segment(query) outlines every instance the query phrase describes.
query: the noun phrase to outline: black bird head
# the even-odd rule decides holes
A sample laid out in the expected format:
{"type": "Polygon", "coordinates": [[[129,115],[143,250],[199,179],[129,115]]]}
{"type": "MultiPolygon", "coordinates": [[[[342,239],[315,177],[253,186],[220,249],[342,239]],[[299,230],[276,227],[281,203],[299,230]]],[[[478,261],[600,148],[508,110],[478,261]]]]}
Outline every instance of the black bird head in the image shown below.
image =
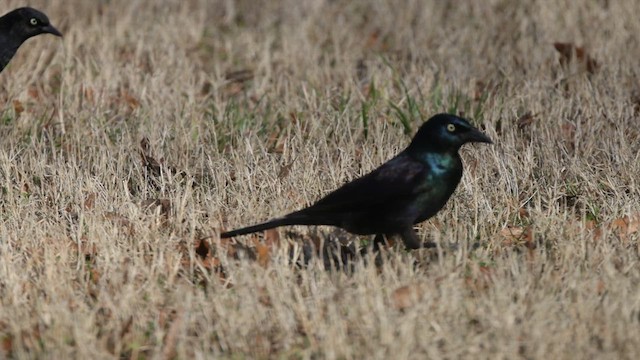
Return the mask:
{"type": "Polygon", "coordinates": [[[410,152],[434,151],[437,152],[457,152],[462,145],[471,142],[477,142],[492,143],[491,139],[474,127],[466,120],[460,117],[454,115],[441,113],[432,117],[421,126],[408,148],[410,152]]]}
{"type": "Polygon", "coordinates": [[[30,38],[40,34],[47,33],[62,37],[61,32],[51,25],[47,16],[43,13],[35,9],[28,7],[23,7],[14,10],[6,14],[0,18],[0,31],[8,34],[20,44],[30,38]]]}

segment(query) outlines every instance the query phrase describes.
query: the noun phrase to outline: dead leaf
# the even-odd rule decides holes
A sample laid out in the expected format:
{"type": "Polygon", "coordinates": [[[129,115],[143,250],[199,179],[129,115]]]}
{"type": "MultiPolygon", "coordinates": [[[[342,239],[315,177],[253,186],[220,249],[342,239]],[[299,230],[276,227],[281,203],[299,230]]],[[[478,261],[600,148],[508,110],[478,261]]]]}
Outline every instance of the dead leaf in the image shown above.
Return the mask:
{"type": "Polygon", "coordinates": [[[270,247],[267,245],[259,241],[254,241],[256,255],[258,263],[263,267],[267,267],[269,263],[270,259],[270,247]]]}
{"type": "Polygon", "coordinates": [[[100,272],[94,267],[93,266],[90,270],[90,279],[93,284],[98,284],[99,280],[100,280],[101,276],[100,272]]]}
{"type": "Polygon", "coordinates": [[[575,140],[576,126],[572,123],[571,123],[566,122],[561,125],[560,132],[563,142],[565,142],[569,150],[574,150],[575,148],[575,140]]]}
{"type": "Polygon", "coordinates": [[[13,335],[9,334],[5,334],[2,338],[2,349],[4,354],[9,357],[12,357],[13,349],[13,335]]]}
{"type": "Polygon", "coordinates": [[[210,254],[210,247],[209,243],[205,240],[198,240],[195,249],[196,254],[200,256],[203,260],[204,259],[210,254]]]}
{"type": "Polygon", "coordinates": [[[389,51],[390,47],[389,41],[386,36],[385,37],[380,28],[375,28],[369,35],[364,45],[366,49],[370,49],[370,50],[382,52],[389,51]]]}
{"type": "Polygon", "coordinates": [[[360,58],[356,63],[355,69],[356,73],[357,82],[361,92],[365,98],[369,98],[371,91],[371,79],[368,67],[364,58],[360,58]]]}
{"type": "Polygon", "coordinates": [[[200,96],[206,96],[212,93],[213,91],[213,85],[209,80],[205,80],[202,85],[200,89],[200,96]]]}
{"type": "MultiPolygon", "coordinates": [[[[160,177],[163,171],[174,175],[178,174],[178,170],[174,167],[166,164],[165,165],[162,159],[159,161],[152,155],[150,143],[147,137],[143,137],[140,143],[140,147],[139,154],[140,154],[143,166],[148,172],[148,173],[154,177],[160,177]]],[[[181,172],[182,175],[187,175],[183,172],[181,172]]]]}
{"type": "Polygon", "coordinates": [[[95,207],[95,203],[97,195],[97,193],[93,192],[86,196],[84,203],[84,209],[87,210],[91,210],[95,207]]]}
{"type": "Polygon", "coordinates": [[[532,235],[532,230],[530,226],[523,227],[523,226],[504,227],[500,232],[500,234],[503,239],[503,244],[507,246],[515,244],[523,243],[528,244],[532,243],[533,236],[532,235]]]}
{"type": "Polygon", "coordinates": [[[289,113],[289,117],[291,121],[292,125],[297,125],[298,123],[298,115],[294,112],[293,111],[289,113]]]}
{"type": "Polygon", "coordinates": [[[474,101],[478,101],[482,99],[486,91],[487,87],[486,83],[484,81],[480,80],[476,80],[474,88],[473,99],[474,101]]]}
{"type": "Polygon", "coordinates": [[[242,70],[230,71],[225,74],[225,80],[229,81],[230,82],[243,83],[247,81],[251,80],[254,78],[254,74],[253,70],[249,69],[240,69],[242,70]]]}
{"type": "Polygon", "coordinates": [[[268,145],[269,152],[271,153],[282,154],[284,151],[285,140],[284,136],[281,136],[281,132],[277,130],[271,133],[267,141],[268,145]]]}
{"type": "Polygon", "coordinates": [[[274,228],[275,229],[269,229],[264,231],[264,240],[265,244],[271,248],[280,246],[280,236],[278,231],[274,228]]]}
{"type": "Polygon", "coordinates": [[[124,90],[121,94],[123,101],[128,107],[130,111],[132,111],[140,107],[140,101],[128,91],[124,90]]]}
{"type": "Polygon", "coordinates": [[[470,274],[465,277],[465,281],[467,285],[472,291],[477,292],[483,291],[488,289],[493,283],[493,269],[487,265],[479,264],[472,264],[470,274]]]}
{"type": "Polygon", "coordinates": [[[597,240],[601,239],[602,235],[602,228],[593,220],[587,220],[585,224],[585,228],[589,231],[590,231],[594,239],[597,240]]]}
{"type": "Polygon", "coordinates": [[[22,102],[16,99],[14,99],[13,102],[13,106],[16,116],[19,116],[25,110],[23,105],[22,102]]]}
{"type": "MultiPolygon", "coordinates": [[[[210,271],[217,270],[221,273],[224,271],[220,269],[221,261],[216,257],[215,257],[212,249],[210,243],[204,239],[200,239],[196,241],[195,252],[199,258],[199,263],[206,269],[210,271]]],[[[189,260],[185,259],[184,266],[189,266],[189,260]]]]}
{"type": "Polygon", "coordinates": [[[232,82],[224,86],[223,91],[224,96],[227,97],[233,97],[239,94],[241,94],[244,90],[245,86],[241,83],[232,82]]]}
{"type": "Polygon", "coordinates": [[[534,115],[530,112],[526,112],[525,114],[519,117],[516,121],[516,122],[518,129],[523,130],[527,128],[534,123],[535,119],[535,115],[534,115]]]}
{"type": "Polygon", "coordinates": [[[279,179],[283,179],[288,176],[293,165],[295,161],[295,159],[293,159],[290,163],[283,165],[280,169],[278,176],[279,179]]]}
{"type": "Polygon", "coordinates": [[[103,215],[104,219],[110,221],[121,228],[127,234],[132,237],[135,233],[134,227],[130,220],[124,216],[115,212],[108,212],[103,215]]]}
{"type": "Polygon", "coordinates": [[[84,85],[83,86],[82,84],[81,89],[84,99],[86,99],[89,103],[94,104],[95,102],[95,96],[93,88],[89,87],[84,87],[84,85]]]}
{"type": "Polygon", "coordinates": [[[602,295],[606,290],[606,283],[602,280],[601,279],[597,281],[596,286],[596,291],[598,295],[602,295]]]}
{"type": "Polygon", "coordinates": [[[158,207],[160,208],[160,215],[166,219],[169,217],[171,210],[171,203],[169,199],[147,199],[141,202],[141,208],[147,211],[155,212],[158,207]]]}
{"type": "Polygon", "coordinates": [[[391,296],[392,304],[393,308],[400,310],[404,310],[408,308],[416,305],[420,300],[423,295],[423,290],[416,284],[408,285],[402,286],[393,291],[391,296]]]}
{"type": "Polygon", "coordinates": [[[613,220],[609,225],[610,230],[614,232],[619,238],[623,240],[627,240],[630,235],[637,233],[640,229],[640,213],[636,213],[628,216],[613,220]]]}
{"type": "Polygon", "coordinates": [[[273,306],[271,298],[268,291],[265,286],[263,286],[258,289],[258,301],[263,305],[268,307],[272,307],[273,306]]]}
{"type": "Polygon", "coordinates": [[[28,90],[28,92],[27,92],[30,98],[37,100],[40,98],[40,92],[37,86],[31,85],[28,90]]]}
{"type": "Polygon", "coordinates": [[[133,316],[129,316],[127,320],[122,327],[121,331],[120,332],[120,336],[121,338],[128,334],[131,331],[133,322],[133,316]]]}
{"type": "Polygon", "coordinates": [[[180,329],[182,326],[183,314],[182,310],[175,315],[175,316],[167,332],[163,342],[164,343],[164,347],[162,351],[162,359],[172,359],[176,357],[176,346],[178,339],[180,329]]]}
{"type": "Polygon", "coordinates": [[[161,165],[151,154],[150,147],[150,143],[147,137],[144,137],[139,144],[141,149],[140,154],[142,161],[144,167],[152,174],[157,177],[161,176],[161,165]]]}
{"type": "Polygon", "coordinates": [[[555,42],[553,45],[560,54],[560,64],[563,66],[568,66],[574,58],[580,66],[582,70],[592,74],[598,70],[600,66],[598,62],[588,54],[585,48],[576,46],[572,43],[555,42]]]}

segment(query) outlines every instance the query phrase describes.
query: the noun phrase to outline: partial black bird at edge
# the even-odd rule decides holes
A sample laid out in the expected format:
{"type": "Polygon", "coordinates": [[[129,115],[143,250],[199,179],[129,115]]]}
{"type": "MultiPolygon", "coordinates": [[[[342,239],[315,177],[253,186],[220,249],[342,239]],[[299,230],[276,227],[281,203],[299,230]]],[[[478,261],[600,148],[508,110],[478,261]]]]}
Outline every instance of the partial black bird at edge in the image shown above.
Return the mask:
{"type": "Polygon", "coordinates": [[[22,7],[9,12],[0,18],[0,73],[4,69],[14,56],[22,44],[31,37],[47,33],[62,37],[62,33],[53,26],[51,24],[47,16],[43,13],[35,9],[28,7],[22,7]]]}

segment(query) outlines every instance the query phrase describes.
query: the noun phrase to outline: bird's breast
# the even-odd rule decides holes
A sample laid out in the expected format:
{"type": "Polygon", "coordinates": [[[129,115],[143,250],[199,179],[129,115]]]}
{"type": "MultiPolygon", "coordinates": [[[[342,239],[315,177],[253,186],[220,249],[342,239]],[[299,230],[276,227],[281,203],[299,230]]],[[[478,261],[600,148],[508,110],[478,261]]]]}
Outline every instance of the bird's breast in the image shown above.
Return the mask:
{"type": "Polygon", "coordinates": [[[462,172],[461,162],[454,157],[450,157],[438,155],[427,156],[425,162],[429,165],[429,169],[422,180],[416,195],[415,203],[417,216],[415,221],[419,222],[429,218],[437,213],[446,203],[456,188],[461,178],[462,172]]]}

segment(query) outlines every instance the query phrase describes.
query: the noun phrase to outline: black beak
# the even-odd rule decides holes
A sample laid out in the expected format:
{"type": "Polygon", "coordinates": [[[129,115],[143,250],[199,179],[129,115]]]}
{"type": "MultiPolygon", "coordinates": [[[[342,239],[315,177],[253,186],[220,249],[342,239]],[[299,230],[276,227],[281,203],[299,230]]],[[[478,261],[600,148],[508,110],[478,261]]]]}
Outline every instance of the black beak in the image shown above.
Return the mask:
{"type": "Polygon", "coordinates": [[[479,142],[493,144],[492,140],[487,136],[483,133],[481,132],[477,129],[474,129],[468,133],[467,137],[467,141],[470,142],[479,142]]]}
{"type": "Polygon", "coordinates": [[[44,33],[48,33],[61,37],[63,36],[61,32],[51,25],[48,25],[41,28],[44,33]]]}

